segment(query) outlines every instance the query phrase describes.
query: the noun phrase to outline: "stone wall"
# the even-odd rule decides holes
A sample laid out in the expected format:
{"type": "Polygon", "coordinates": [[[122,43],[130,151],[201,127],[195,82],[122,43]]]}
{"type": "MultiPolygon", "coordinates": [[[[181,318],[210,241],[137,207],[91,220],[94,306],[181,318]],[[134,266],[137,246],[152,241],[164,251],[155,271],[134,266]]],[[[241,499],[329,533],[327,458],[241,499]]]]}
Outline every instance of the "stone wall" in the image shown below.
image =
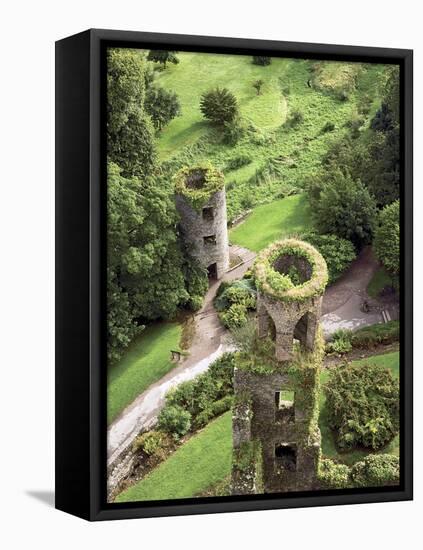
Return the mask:
{"type": "Polygon", "coordinates": [[[216,278],[220,279],[229,267],[229,253],[227,223],[226,208],[226,199],[225,190],[223,189],[213,194],[207,202],[198,211],[192,207],[188,200],[183,195],[176,195],[175,198],[176,207],[180,216],[180,228],[181,234],[190,254],[199,260],[200,264],[206,269],[216,263],[216,278]]]}

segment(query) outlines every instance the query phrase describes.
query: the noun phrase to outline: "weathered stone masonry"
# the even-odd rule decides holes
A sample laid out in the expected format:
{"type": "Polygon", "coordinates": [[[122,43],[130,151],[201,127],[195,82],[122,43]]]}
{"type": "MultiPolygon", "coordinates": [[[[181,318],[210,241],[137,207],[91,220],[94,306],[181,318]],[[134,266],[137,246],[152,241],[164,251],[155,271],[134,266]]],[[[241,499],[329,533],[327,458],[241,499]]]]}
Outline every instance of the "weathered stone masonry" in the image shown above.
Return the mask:
{"type": "Polygon", "coordinates": [[[175,202],[180,218],[180,231],[184,242],[190,254],[197,259],[204,268],[208,270],[210,278],[220,279],[229,267],[229,253],[226,208],[226,198],[223,175],[210,166],[204,167],[200,166],[182,170],[176,175],[175,196],[175,202]],[[207,177],[211,173],[214,177],[213,186],[207,182],[207,177]]]}
{"type": "Polygon", "coordinates": [[[306,243],[290,239],[273,245],[261,254],[257,260],[254,269],[258,291],[258,337],[274,339],[274,357],[269,358],[269,367],[259,370],[252,359],[250,367],[244,360],[236,370],[234,379],[235,401],[233,420],[233,438],[234,456],[232,474],[232,493],[237,494],[248,494],[260,492],[273,493],[314,489],[320,455],[320,431],[318,427],[318,387],[322,350],[319,322],[322,296],[327,280],[327,271],[325,261],[316,250],[306,243]],[[284,280],[288,273],[295,275],[297,284],[292,284],[291,279],[284,280]],[[252,453],[252,445],[260,451],[259,455],[252,453]],[[294,339],[300,341],[294,350],[294,339]]]}

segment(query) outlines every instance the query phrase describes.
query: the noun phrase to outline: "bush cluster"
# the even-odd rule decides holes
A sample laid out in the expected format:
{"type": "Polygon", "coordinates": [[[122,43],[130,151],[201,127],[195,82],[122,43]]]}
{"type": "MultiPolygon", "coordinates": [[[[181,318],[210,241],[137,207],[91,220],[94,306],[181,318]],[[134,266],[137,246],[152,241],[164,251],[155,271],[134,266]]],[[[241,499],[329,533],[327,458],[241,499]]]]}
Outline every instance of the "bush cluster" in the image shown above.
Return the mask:
{"type": "Polygon", "coordinates": [[[214,362],[206,372],[189,381],[184,382],[168,393],[166,397],[166,402],[159,416],[159,428],[177,438],[185,435],[188,431],[202,427],[215,417],[230,409],[232,404],[233,386],[234,354],[226,353],[214,362]]]}
{"type": "Polygon", "coordinates": [[[399,384],[389,370],[380,365],[368,363],[363,365],[359,364],[340,365],[333,370],[330,378],[325,387],[327,402],[329,425],[336,433],[336,443],[341,448],[348,449],[360,446],[377,450],[387,444],[399,432],[399,384]]]}
{"type": "Polygon", "coordinates": [[[395,485],[399,483],[399,457],[388,454],[372,454],[357,462],[351,468],[345,464],[337,463],[331,459],[324,458],[320,460],[318,474],[318,478],[323,488],[330,489],[339,489],[351,487],[371,487],[395,485]]]}
{"type": "Polygon", "coordinates": [[[256,290],[252,279],[244,279],[229,283],[221,283],[215,299],[214,304],[218,312],[219,318],[226,328],[233,329],[241,327],[247,323],[248,315],[248,311],[256,309],[256,290]]]}
{"type": "Polygon", "coordinates": [[[347,488],[350,484],[350,468],[346,465],[337,463],[330,459],[321,459],[319,463],[318,478],[323,487],[329,489],[334,489],[347,488]]]}
{"type": "Polygon", "coordinates": [[[301,239],[306,241],[313,245],[322,255],[326,262],[328,270],[328,284],[331,284],[339,278],[350,265],[352,261],[356,258],[356,254],[353,244],[348,240],[333,234],[320,234],[311,232],[302,235],[301,239]]]}
{"type": "Polygon", "coordinates": [[[166,457],[169,450],[172,446],[172,442],[169,435],[166,433],[161,431],[151,430],[153,431],[146,432],[138,436],[134,441],[132,447],[133,452],[137,452],[142,451],[150,457],[156,457],[163,461],[166,457]]]}
{"type": "Polygon", "coordinates": [[[391,321],[384,324],[377,324],[359,329],[352,334],[351,339],[352,346],[355,348],[360,348],[367,349],[372,348],[380,344],[389,344],[399,341],[400,331],[399,321],[391,321]]]}
{"type": "Polygon", "coordinates": [[[381,454],[379,455],[369,455],[362,461],[355,463],[351,469],[351,478],[354,486],[363,487],[372,487],[394,485],[399,483],[400,470],[399,465],[399,457],[387,454],[381,454]]]}
{"type": "Polygon", "coordinates": [[[338,329],[332,336],[332,340],[326,344],[326,353],[331,353],[342,354],[349,353],[352,349],[352,342],[351,344],[352,336],[352,332],[348,330],[342,329],[338,329]]]}

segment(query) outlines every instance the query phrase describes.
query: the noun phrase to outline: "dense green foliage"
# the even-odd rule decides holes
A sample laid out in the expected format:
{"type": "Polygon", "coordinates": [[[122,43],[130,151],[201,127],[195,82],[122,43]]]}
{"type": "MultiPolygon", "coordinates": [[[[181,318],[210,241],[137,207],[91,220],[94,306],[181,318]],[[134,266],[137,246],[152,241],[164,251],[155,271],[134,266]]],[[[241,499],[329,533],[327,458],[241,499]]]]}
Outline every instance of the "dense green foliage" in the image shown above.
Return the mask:
{"type": "Polygon", "coordinates": [[[354,485],[358,487],[369,487],[386,486],[399,484],[400,476],[400,472],[399,457],[388,454],[382,454],[378,455],[370,455],[366,457],[361,461],[354,464],[351,469],[351,478],[354,485]]]}
{"type": "Polygon", "coordinates": [[[399,201],[396,201],[391,204],[383,208],[379,215],[378,225],[375,231],[374,246],[375,253],[378,258],[393,277],[398,280],[400,269],[400,208],[399,201]]]}
{"type": "Polygon", "coordinates": [[[371,358],[366,365],[359,365],[351,364],[338,366],[333,371],[330,378],[325,387],[330,426],[337,432],[337,443],[340,448],[350,448],[358,446],[362,446],[374,449],[379,449],[387,443],[399,432],[399,389],[398,382],[385,367],[375,364],[371,364],[371,358]]]}
{"type": "Polygon", "coordinates": [[[237,280],[231,283],[222,283],[219,288],[214,301],[215,308],[217,309],[220,319],[227,328],[231,329],[245,325],[247,321],[248,310],[253,310],[256,306],[256,291],[254,283],[251,279],[237,280]]]}
{"type": "Polygon", "coordinates": [[[145,99],[145,109],[150,116],[154,126],[159,131],[173,119],[180,114],[180,103],[177,96],[174,92],[168,91],[160,87],[152,86],[148,88],[145,99]]]}
{"type": "MultiPolygon", "coordinates": [[[[184,382],[179,385],[168,393],[166,397],[166,402],[162,412],[171,409],[171,413],[165,414],[174,417],[176,407],[178,411],[182,410],[188,413],[190,418],[192,427],[196,429],[203,426],[212,418],[229,409],[232,403],[233,383],[234,355],[230,353],[226,353],[214,362],[206,372],[189,381],[184,382]]],[[[173,434],[173,426],[169,423],[166,427],[160,423],[160,428],[173,434]]]]}
{"type": "MultiPolygon", "coordinates": [[[[117,362],[130,341],[149,320],[173,318],[181,306],[197,307],[207,288],[207,276],[181,247],[175,227],[178,219],[169,183],[155,173],[156,158],[152,123],[146,107],[146,81],[148,85],[147,97],[154,89],[143,57],[138,51],[111,49],[108,56],[108,197],[107,210],[108,232],[108,355],[110,362],[117,362]]],[[[164,90],[160,97],[174,97],[169,92],[164,90]]]]}
{"type": "Polygon", "coordinates": [[[118,495],[116,502],[145,501],[179,498],[189,498],[204,491],[217,482],[226,478],[231,473],[232,453],[232,414],[228,412],[209,424],[201,431],[193,436],[146,477],[118,495]]]}
{"type": "Polygon", "coordinates": [[[172,441],[167,433],[156,430],[151,430],[153,431],[146,432],[138,436],[134,441],[132,445],[132,449],[134,453],[141,451],[145,453],[149,457],[156,457],[161,460],[165,460],[167,451],[171,447],[172,441]]]}
{"type": "Polygon", "coordinates": [[[320,460],[319,464],[318,477],[320,483],[322,484],[323,488],[331,489],[335,489],[347,488],[350,483],[350,469],[347,465],[335,462],[331,459],[324,458],[320,460]]]}
{"type": "Polygon", "coordinates": [[[351,342],[354,348],[359,348],[370,349],[377,346],[379,344],[390,344],[399,341],[400,333],[400,324],[397,320],[381,324],[376,324],[366,327],[361,328],[351,334],[351,342]]]}
{"type": "Polygon", "coordinates": [[[339,329],[333,333],[331,337],[331,341],[327,343],[325,348],[327,353],[345,354],[352,350],[352,344],[351,342],[352,338],[352,334],[350,331],[343,329],[339,329]]]}
{"type": "Polygon", "coordinates": [[[256,65],[263,66],[267,66],[271,64],[272,58],[267,56],[253,56],[253,63],[256,65]]]}
{"type": "Polygon", "coordinates": [[[178,350],[181,336],[181,326],[175,323],[158,323],[147,326],[145,330],[133,340],[122,356],[108,371],[108,390],[107,395],[108,423],[112,422],[131,402],[149,386],[162,377],[175,366],[170,359],[172,350],[178,350]]]}
{"type": "Polygon", "coordinates": [[[147,60],[150,61],[162,64],[165,69],[167,64],[167,63],[178,64],[179,60],[176,55],[177,51],[157,50],[150,50],[147,56],[147,60]]]}
{"type": "Polygon", "coordinates": [[[227,88],[218,88],[218,87],[205,93],[201,96],[200,103],[200,109],[204,117],[213,123],[218,125],[222,125],[233,122],[238,113],[238,105],[236,97],[227,88]]]}
{"type": "Polygon", "coordinates": [[[145,90],[145,63],[137,51],[133,50],[110,49],[108,55],[107,100],[107,151],[109,161],[118,165],[124,177],[136,176],[141,177],[150,174],[155,160],[155,151],[153,127],[150,119],[144,110],[145,90]]]}
{"type": "Polygon", "coordinates": [[[373,235],[374,223],[376,216],[376,206],[368,190],[359,180],[354,180],[349,174],[343,174],[340,170],[325,174],[325,179],[313,182],[308,189],[309,200],[311,205],[316,226],[323,233],[330,233],[351,241],[357,249],[371,242],[373,235]]]}
{"type": "Polygon", "coordinates": [[[158,426],[160,430],[172,434],[175,439],[178,439],[186,434],[191,429],[191,413],[178,405],[170,405],[161,409],[158,419],[158,426]]]}
{"type": "Polygon", "coordinates": [[[328,270],[328,284],[335,282],[349,266],[356,256],[354,248],[351,241],[342,238],[334,234],[328,235],[323,235],[316,233],[306,233],[301,235],[301,239],[310,243],[322,254],[326,262],[328,270]]]}

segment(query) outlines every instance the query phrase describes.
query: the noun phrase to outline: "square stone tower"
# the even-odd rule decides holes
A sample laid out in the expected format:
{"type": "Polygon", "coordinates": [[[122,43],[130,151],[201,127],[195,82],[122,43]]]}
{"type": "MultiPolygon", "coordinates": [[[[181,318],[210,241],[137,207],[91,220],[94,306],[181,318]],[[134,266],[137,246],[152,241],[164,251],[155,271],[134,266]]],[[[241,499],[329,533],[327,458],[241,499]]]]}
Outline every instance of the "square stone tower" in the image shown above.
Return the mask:
{"type": "Polygon", "coordinates": [[[258,321],[258,337],[255,349],[251,354],[240,351],[234,377],[235,399],[233,418],[233,443],[234,451],[232,475],[232,490],[233,494],[272,493],[310,490],[315,486],[320,452],[320,431],[318,427],[318,398],[320,366],[323,356],[323,343],[319,328],[322,296],[327,282],[327,267],[323,258],[310,244],[294,239],[288,239],[274,244],[260,254],[253,268],[258,291],[257,317],[258,321]]]}

